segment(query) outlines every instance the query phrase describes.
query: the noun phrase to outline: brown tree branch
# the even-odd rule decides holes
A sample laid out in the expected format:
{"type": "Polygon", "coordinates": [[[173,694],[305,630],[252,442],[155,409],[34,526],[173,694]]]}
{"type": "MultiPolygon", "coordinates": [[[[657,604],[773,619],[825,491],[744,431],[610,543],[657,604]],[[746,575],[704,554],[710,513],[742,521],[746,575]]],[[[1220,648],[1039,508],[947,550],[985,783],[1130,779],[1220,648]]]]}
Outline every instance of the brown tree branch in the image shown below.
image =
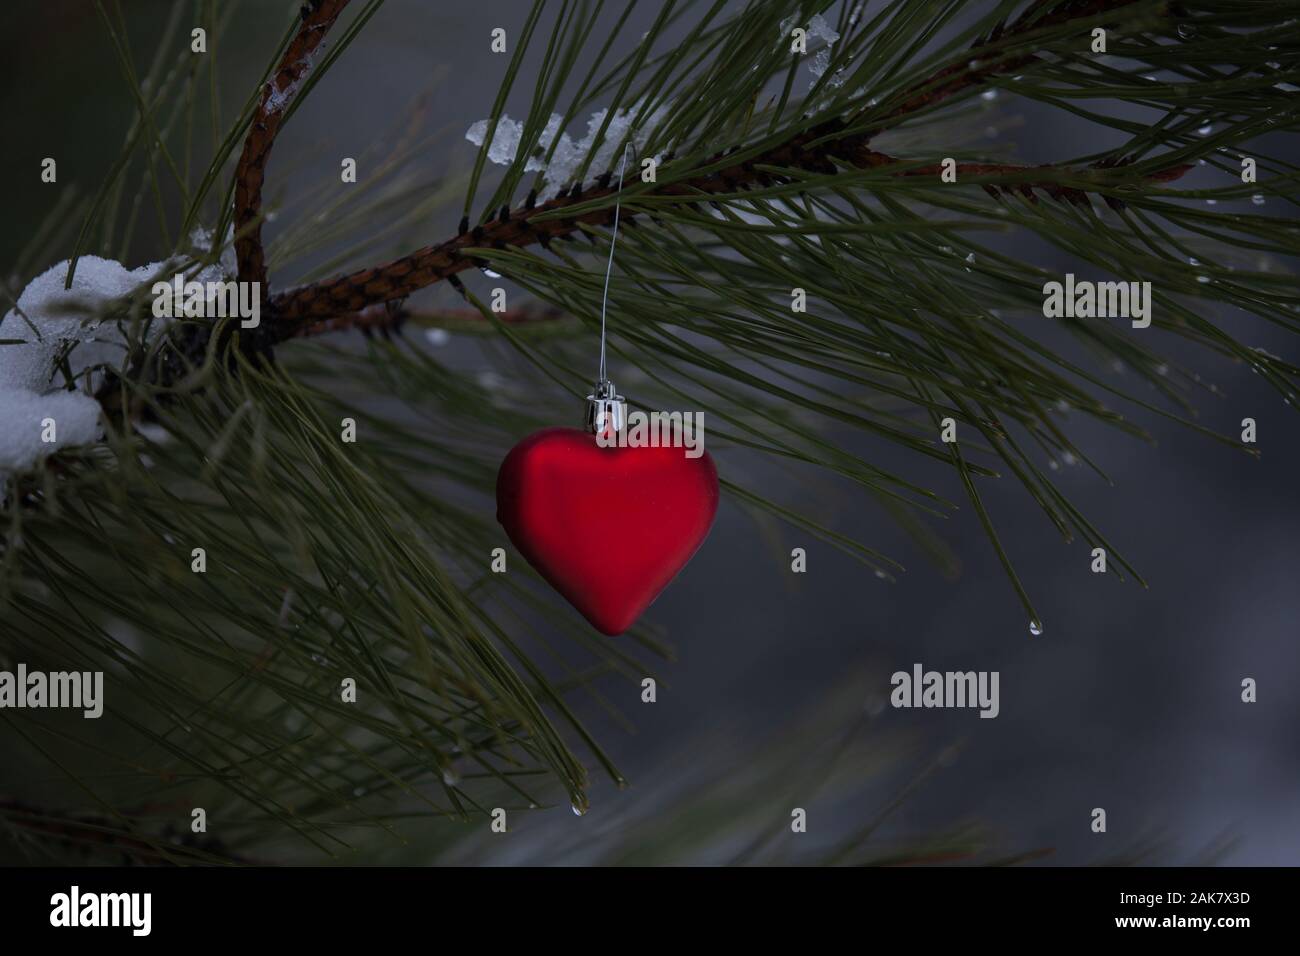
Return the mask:
{"type": "Polygon", "coordinates": [[[284,118],[289,101],[308,72],[327,33],[350,0],[310,0],[302,7],[302,23],[286,51],[275,73],[261,94],[236,170],[235,198],[235,245],[240,282],[259,282],[265,296],[267,288],[267,278],[261,234],[261,205],[266,163],[284,118]]]}

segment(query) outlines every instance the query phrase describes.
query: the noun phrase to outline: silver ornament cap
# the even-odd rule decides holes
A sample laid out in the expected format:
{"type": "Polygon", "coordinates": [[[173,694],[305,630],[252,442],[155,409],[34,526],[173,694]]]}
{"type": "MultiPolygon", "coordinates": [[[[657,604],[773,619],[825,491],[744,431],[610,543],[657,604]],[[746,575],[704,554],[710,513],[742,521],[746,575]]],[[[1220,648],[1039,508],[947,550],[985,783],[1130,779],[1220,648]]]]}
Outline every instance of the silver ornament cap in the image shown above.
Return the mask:
{"type": "Polygon", "coordinates": [[[612,438],[625,429],[627,420],[627,403],[623,396],[618,395],[612,382],[606,379],[596,383],[592,393],[586,397],[585,429],[598,437],[612,438]]]}

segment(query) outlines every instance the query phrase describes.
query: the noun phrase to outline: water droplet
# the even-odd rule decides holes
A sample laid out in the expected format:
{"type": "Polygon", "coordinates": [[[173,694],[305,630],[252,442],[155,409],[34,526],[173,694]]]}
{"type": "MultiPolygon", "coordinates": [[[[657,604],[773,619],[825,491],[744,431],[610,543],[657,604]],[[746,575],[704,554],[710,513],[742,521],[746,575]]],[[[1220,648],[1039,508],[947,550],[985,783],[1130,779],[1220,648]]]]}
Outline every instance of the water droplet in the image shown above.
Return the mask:
{"type": "Polygon", "coordinates": [[[576,803],[570,805],[575,816],[584,816],[587,811],[587,807],[576,803]]]}
{"type": "Polygon", "coordinates": [[[1195,266],[1200,264],[1199,259],[1191,255],[1188,259],[1188,264],[1195,266]]]}
{"type": "Polygon", "coordinates": [[[888,575],[881,569],[876,569],[874,572],[875,577],[882,580],[888,580],[888,575]]]}
{"type": "Polygon", "coordinates": [[[1078,458],[1068,451],[1063,453],[1062,458],[1065,465],[1070,466],[1075,466],[1078,462],[1078,458]]]}
{"type": "Polygon", "coordinates": [[[1198,128],[1197,131],[1198,135],[1203,136],[1208,136],[1212,131],[1212,124],[1208,123],[1198,128]]]}
{"type": "Polygon", "coordinates": [[[1055,459],[1049,460],[1048,465],[1050,470],[1055,471],[1059,470],[1059,464],[1055,459]]]}
{"type": "Polygon", "coordinates": [[[1203,166],[1207,165],[1207,161],[1203,159],[1199,159],[1198,158],[1197,163],[1199,166],[1203,166]]]}
{"type": "Polygon", "coordinates": [[[489,278],[500,278],[501,274],[487,267],[482,267],[481,270],[482,274],[489,278]]]}
{"type": "Polygon", "coordinates": [[[1209,276],[1203,275],[1198,275],[1196,281],[1201,284],[1208,284],[1211,280],[1209,276]]]}
{"type": "Polygon", "coordinates": [[[1029,624],[1029,630],[1032,635],[1037,636],[1043,634],[1043,626],[1041,622],[1036,619],[1032,619],[1029,624]]]}
{"type": "Polygon", "coordinates": [[[319,654],[313,653],[310,657],[311,660],[319,666],[324,667],[328,665],[328,660],[323,656],[319,654]]]}
{"type": "Polygon", "coordinates": [[[1155,369],[1158,375],[1162,376],[1167,376],[1169,370],[1167,365],[1162,363],[1158,365],[1155,369]]]}
{"type": "Polygon", "coordinates": [[[448,786],[455,786],[460,782],[458,776],[452,768],[444,768],[442,775],[443,783],[448,786]]]}
{"type": "Polygon", "coordinates": [[[966,263],[974,263],[976,260],[975,254],[972,252],[967,255],[965,259],[966,263]]]}
{"type": "Polygon", "coordinates": [[[981,93],[981,98],[986,101],[992,101],[996,99],[998,95],[998,91],[995,89],[990,89],[981,93]]]}
{"type": "Polygon", "coordinates": [[[447,330],[439,328],[430,328],[425,331],[425,336],[426,340],[431,346],[438,347],[445,346],[450,340],[450,334],[447,330]]]}
{"type": "Polygon", "coordinates": [[[1206,204],[1212,206],[1217,204],[1217,200],[1212,198],[1206,200],[1206,204]]]}
{"type": "Polygon", "coordinates": [[[1251,201],[1254,205],[1261,206],[1265,204],[1265,197],[1261,194],[1255,194],[1251,196],[1251,201]]]}
{"type": "Polygon", "coordinates": [[[1177,30],[1178,36],[1184,39],[1188,39],[1194,36],[1196,32],[1195,27],[1190,24],[1183,23],[1178,25],[1177,30]]]}

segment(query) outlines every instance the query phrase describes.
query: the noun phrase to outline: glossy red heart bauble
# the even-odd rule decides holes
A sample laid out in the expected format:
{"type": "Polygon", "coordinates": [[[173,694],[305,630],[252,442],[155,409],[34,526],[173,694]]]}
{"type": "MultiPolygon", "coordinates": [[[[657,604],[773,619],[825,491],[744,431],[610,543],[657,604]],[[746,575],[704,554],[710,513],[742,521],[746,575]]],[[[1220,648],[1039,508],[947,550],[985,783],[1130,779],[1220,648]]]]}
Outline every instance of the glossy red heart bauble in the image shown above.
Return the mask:
{"type": "Polygon", "coordinates": [[[691,558],[707,536],[718,506],[717,471],[708,453],[689,459],[681,447],[602,448],[591,433],[571,428],[549,428],[530,435],[511,450],[501,465],[497,482],[498,519],[524,558],[597,629],[610,636],[626,631],[691,558]]]}

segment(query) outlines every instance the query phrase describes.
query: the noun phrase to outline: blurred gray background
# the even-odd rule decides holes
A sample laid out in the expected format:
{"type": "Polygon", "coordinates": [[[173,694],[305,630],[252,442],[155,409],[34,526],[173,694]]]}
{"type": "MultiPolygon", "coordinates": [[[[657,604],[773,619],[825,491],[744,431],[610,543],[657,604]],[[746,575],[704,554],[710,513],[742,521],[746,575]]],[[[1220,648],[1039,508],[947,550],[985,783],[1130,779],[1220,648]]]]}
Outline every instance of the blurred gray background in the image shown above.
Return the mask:
{"type": "MultiPolygon", "coordinates": [[[[728,501],[705,548],[650,612],[679,650],[655,707],[641,705],[626,684],[612,685],[638,733],[592,722],[633,785],[625,792],[598,786],[581,822],[561,806],[527,821],[527,840],[491,860],[581,861],[606,822],[632,807],[651,816],[671,774],[715,772],[708,759],[691,760],[696,744],[722,729],[739,749],[756,749],[827,700],[844,700],[844,726],[873,698],[888,695],[888,674],[921,661],[927,668],[1001,671],[1001,715],[981,721],[974,711],[883,711],[874,724],[907,731],[921,753],[964,740],[960,754],[896,813],[899,831],[922,832],[967,819],[989,826],[1006,852],[1053,847],[1048,863],[1093,863],[1152,837],[1169,840],[1157,862],[1189,861],[1226,836],[1238,839],[1225,861],[1238,864],[1300,863],[1300,658],[1296,637],[1300,418],[1246,369],[1195,353],[1186,357],[1227,396],[1201,402],[1202,423],[1231,435],[1245,415],[1259,421],[1259,461],[1153,416],[1132,413],[1159,438],[1153,447],[1084,421],[1073,422],[1075,438],[1115,480],[1113,489],[1079,466],[1056,473],[1066,495],[1125,551],[1152,584],[1149,591],[1091,572],[1084,544],[1065,545],[1023,490],[1006,480],[981,486],[1004,541],[1042,615],[1046,632],[1035,638],[970,508],[940,528],[965,565],[958,580],[944,580],[879,508],[820,476],[789,472],[725,450],[715,453],[721,470],[739,469],[764,493],[900,559],[910,571],[890,586],[842,554],[787,530],[775,541],[728,501]],[[788,550],[798,544],[810,552],[807,575],[790,575],[788,550]],[[1109,834],[1090,834],[1090,810],[1107,809],[1109,834]],[[1258,704],[1240,702],[1240,681],[1258,680],[1258,704]]],[[[528,5],[520,0],[459,4],[390,0],[282,136],[269,171],[268,198],[293,201],[297,179],[315,183],[393,128],[418,95],[428,95],[429,128],[446,132],[426,160],[430,174],[466,167],[474,155],[463,129],[489,113],[503,64],[485,52],[491,27],[518,28],[528,5]],[[278,174],[293,165],[295,183],[278,174]]],[[[0,270],[5,272],[51,202],[35,173],[43,156],[60,157],[60,180],[93,192],[119,147],[133,108],[91,3],[80,0],[16,0],[0,9],[7,50],[0,62],[0,112],[7,126],[0,164],[4,203],[0,270]]],[[[987,107],[1027,162],[1059,159],[1099,149],[1098,131],[1004,95],[987,107]]],[[[225,117],[232,117],[274,46],[291,4],[245,1],[223,54],[225,117]]],[[[854,829],[893,797],[891,790],[870,791],[861,804],[797,802],[801,772],[792,765],[788,788],[752,799],[771,800],[773,828],[787,827],[789,805],[805,805],[818,838],[854,829]]],[[[955,476],[873,445],[877,461],[963,501],[955,476]]],[[[145,61],[168,3],[126,0],[137,58],[145,61]]],[[[1241,340],[1293,359],[1295,344],[1241,315],[1218,317],[1241,340]]],[[[493,352],[454,340],[442,357],[487,368],[493,352]]],[[[1070,264],[1030,237],[1017,238],[1022,255],[1066,270],[1070,264]]],[[[459,210],[430,227],[429,242],[449,235],[459,210]]],[[[141,219],[140,259],[154,258],[148,219],[141,219]]],[[[1196,171],[1186,182],[1209,186],[1208,172],[1196,171]]]]}

